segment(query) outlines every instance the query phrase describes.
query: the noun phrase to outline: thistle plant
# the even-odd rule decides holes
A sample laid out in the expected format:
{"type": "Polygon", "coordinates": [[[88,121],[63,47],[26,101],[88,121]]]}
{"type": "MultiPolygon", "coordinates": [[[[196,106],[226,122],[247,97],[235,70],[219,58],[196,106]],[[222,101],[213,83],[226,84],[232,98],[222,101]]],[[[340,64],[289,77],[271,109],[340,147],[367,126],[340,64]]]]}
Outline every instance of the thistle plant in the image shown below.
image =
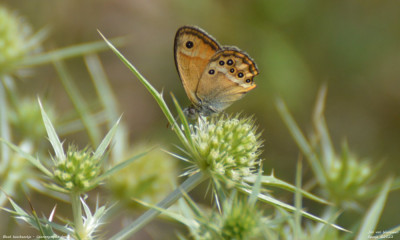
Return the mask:
{"type": "MultiPolygon", "coordinates": [[[[41,117],[41,113],[34,97],[20,95],[18,79],[23,79],[26,74],[20,74],[27,68],[45,64],[53,64],[57,58],[58,62],[64,59],[98,51],[105,49],[105,44],[101,42],[86,43],[50,51],[43,51],[42,43],[48,34],[48,29],[44,28],[36,32],[32,29],[27,21],[15,11],[7,9],[4,5],[0,5],[0,139],[6,143],[17,142],[16,150],[19,148],[28,154],[38,154],[47,153],[48,150],[46,144],[42,144],[46,133],[41,117]]],[[[0,144],[0,176],[2,184],[2,188],[4,192],[14,197],[20,195],[20,189],[28,189],[25,184],[39,186],[38,180],[40,177],[30,170],[30,164],[21,164],[27,171],[33,174],[23,175],[23,178],[16,178],[22,171],[13,171],[21,168],[14,168],[15,153],[11,152],[4,144],[0,144]],[[27,176],[34,177],[27,180],[27,176]],[[27,181],[20,181],[23,179],[27,181]]],[[[76,124],[77,120],[74,119],[69,122],[65,122],[61,129],[62,134],[67,134],[82,129],[81,124],[76,124]]],[[[51,104],[46,104],[49,117],[54,124],[56,112],[50,108],[51,104]]],[[[6,195],[0,192],[0,204],[2,207],[6,200],[6,195]]],[[[99,122],[91,121],[84,121],[90,126],[97,126],[99,122]]],[[[123,43],[120,38],[117,44],[123,43]]],[[[46,191],[43,187],[39,191],[46,191]]],[[[71,90],[76,93],[76,89],[71,90]]]]}
{"type": "MultiPolygon", "coordinates": [[[[257,179],[251,190],[251,194],[247,197],[233,189],[230,193],[229,197],[225,198],[222,202],[221,211],[211,211],[203,206],[198,205],[183,191],[183,198],[178,201],[179,208],[175,209],[164,209],[139,200],[136,201],[145,206],[156,209],[165,215],[179,222],[187,227],[190,231],[191,239],[198,240],[209,240],[240,239],[246,240],[257,239],[265,239],[267,232],[270,227],[268,223],[268,218],[263,216],[263,210],[257,202],[257,197],[260,192],[261,180],[261,171],[256,174],[257,179]]],[[[180,235],[178,239],[188,239],[180,235]]]]}
{"type": "MultiPolygon", "coordinates": [[[[106,184],[107,189],[109,189],[112,200],[120,202],[119,206],[122,208],[138,208],[136,202],[132,201],[132,198],[139,199],[143,201],[155,204],[160,201],[172,191],[177,184],[177,161],[164,151],[158,149],[154,149],[145,155],[126,167],[122,169],[116,174],[111,175],[106,184]]],[[[154,148],[151,144],[135,143],[131,148],[129,156],[134,156],[154,148]]]]}
{"type": "MultiPolygon", "coordinates": [[[[184,194],[184,199],[180,199],[178,204],[179,208],[179,212],[156,208],[165,215],[179,222],[184,225],[189,229],[191,237],[187,238],[182,236],[178,239],[211,240],[238,239],[248,240],[265,239],[266,233],[270,227],[268,224],[269,219],[263,216],[263,209],[258,206],[248,198],[238,194],[234,190],[228,198],[223,201],[221,212],[217,211],[211,211],[196,204],[188,195],[184,194]]],[[[157,208],[141,201],[137,201],[148,207],[157,208]]]]}
{"type": "Polygon", "coordinates": [[[77,191],[84,192],[88,190],[93,185],[92,182],[96,180],[101,171],[101,164],[100,159],[96,159],[93,152],[89,149],[77,150],[76,146],[70,145],[64,159],[60,159],[59,161],[55,161],[54,171],[54,175],[57,181],[62,187],[68,191],[77,191]]]}
{"type": "MultiPolygon", "coordinates": [[[[16,99],[15,101],[11,101],[12,108],[10,109],[9,118],[11,127],[16,130],[14,134],[18,139],[26,141],[28,140],[33,143],[36,143],[42,141],[44,136],[46,136],[46,131],[42,121],[41,112],[37,102],[29,98],[24,98],[22,99],[16,99]]],[[[54,108],[46,101],[47,111],[48,116],[53,122],[56,120],[54,108]]],[[[11,92],[8,93],[11,95],[11,92]]]]}
{"type": "MultiPolygon", "coordinates": [[[[94,152],[88,147],[80,149],[73,144],[68,144],[66,153],[57,134],[50,118],[47,114],[39,101],[38,107],[43,127],[53,148],[52,162],[40,154],[39,158],[31,155],[34,150],[30,144],[27,149],[26,144],[15,145],[5,139],[0,138],[0,141],[7,144],[11,149],[15,151],[12,156],[17,156],[17,159],[11,158],[10,166],[16,166],[6,169],[15,171],[8,175],[19,181],[27,181],[31,176],[30,182],[35,179],[46,179],[46,182],[42,181],[35,182],[36,188],[39,184],[40,191],[55,197],[63,199],[71,202],[73,217],[73,221],[66,221],[64,226],[53,222],[53,217],[55,213],[55,208],[50,217],[39,218],[35,212],[29,214],[23,210],[9,196],[8,199],[15,210],[4,208],[2,209],[13,214],[19,219],[21,219],[37,229],[43,237],[50,237],[64,239],[93,239],[97,237],[97,233],[103,222],[103,218],[107,211],[106,206],[98,207],[98,203],[94,213],[91,212],[86,202],[86,193],[100,184],[113,174],[128,165],[135,160],[144,155],[144,153],[134,155],[124,161],[121,160],[110,167],[106,168],[104,162],[108,157],[106,151],[117,130],[119,119],[110,127],[111,129],[101,142],[94,152]],[[19,166],[30,167],[30,171],[23,171],[18,168],[19,166]],[[63,234],[56,233],[55,230],[63,232],[63,234]],[[36,167],[38,171],[34,171],[32,166],[36,167]],[[27,164],[27,161],[31,163],[31,165],[27,164]],[[22,163],[17,166],[16,163],[22,163]],[[16,175],[18,173],[24,175],[16,175]]],[[[1,94],[0,103],[2,106],[6,106],[4,100],[1,94]]],[[[3,114],[0,123],[8,123],[3,114]]],[[[15,195],[9,189],[3,188],[8,193],[15,195]]],[[[17,119],[20,115],[15,115],[17,119]]],[[[2,194],[2,199],[5,195],[6,194],[2,194]]]]}
{"type": "MultiPolygon", "coordinates": [[[[105,177],[108,173],[106,172],[101,175],[101,161],[107,148],[111,141],[116,129],[118,121],[105,137],[97,149],[93,152],[87,149],[82,150],[78,150],[74,147],[70,146],[66,155],[58,136],[50,120],[39,101],[42,116],[49,140],[53,148],[55,155],[52,159],[54,164],[53,169],[49,169],[38,159],[25,152],[20,148],[9,142],[4,142],[39,169],[44,175],[53,180],[54,183],[46,184],[49,189],[69,195],[71,202],[74,220],[71,228],[67,227],[60,228],[66,233],[71,234],[74,238],[85,239],[91,239],[91,234],[95,231],[93,228],[93,223],[88,222],[89,218],[93,219],[85,204],[81,205],[82,204],[81,195],[97,186],[105,177]],[[82,213],[82,205],[86,211],[86,218],[82,213]]],[[[34,216],[23,213],[24,220],[30,223],[36,228],[41,229],[42,224],[49,224],[50,219],[44,219],[33,222],[29,219],[38,219],[34,216]]],[[[16,215],[21,215],[22,211],[18,207],[14,207],[16,215]]],[[[52,233],[51,228],[47,229],[51,232],[41,232],[47,236],[52,233]]],[[[116,171],[112,169],[108,171],[116,171]]]]}
{"type": "MultiPolygon", "coordinates": [[[[182,175],[190,175],[180,186],[161,201],[154,208],[149,210],[110,239],[125,239],[140,229],[154,218],[161,212],[156,209],[167,208],[170,206],[182,196],[182,191],[188,192],[205,180],[210,179],[214,182],[214,192],[219,206],[218,197],[224,199],[224,186],[232,186],[241,191],[248,194],[252,191],[249,183],[254,183],[255,179],[253,174],[259,161],[258,157],[260,152],[261,141],[258,140],[259,136],[254,130],[256,129],[253,124],[248,124],[254,121],[249,119],[240,120],[237,118],[228,119],[220,118],[221,121],[205,119],[201,119],[194,125],[189,124],[181,108],[175,98],[173,97],[174,102],[181,124],[177,122],[161,95],[114,46],[103,36],[104,39],[109,46],[128,68],[133,72],[152,95],[165,115],[177,136],[185,148],[183,151],[187,154],[189,159],[177,154],[172,154],[178,158],[193,164],[187,172],[182,175]],[[228,141],[226,145],[221,142],[217,143],[217,140],[221,140],[228,141]],[[221,149],[228,150],[223,154],[221,149]]],[[[314,220],[324,223],[341,230],[346,231],[341,227],[329,223],[325,220],[285,203],[261,192],[257,197],[262,201],[277,207],[281,207],[290,211],[299,211],[302,215],[314,220]]],[[[262,183],[268,185],[271,181],[275,187],[286,189],[294,192],[297,188],[276,178],[272,174],[269,176],[263,176],[262,183]]],[[[325,204],[327,202],[311,194],[307,193],[303,195],[325,204]]],[[[305,191],[298,190],[303,194],[305,191]]]]}
{"type": "MultiPolygon", "coordinates": [[[[2,206],[8,200],[12,208],[1,208],[38,230],[42,238],[77,239],[95,239],[110,233],[99,228],[107,221],[107,213],[116,219],[117,210],[126,209],[125,203],[136,204],[135,200],[150,209],[117,232],[109,239],[127,239],[146,225],[161,213],[170,217],[186,226],[190,233],[189,239],[350,239],[384,238],[386,234],[369,236],[368,232],[375,229],[389,193],[393,186],[393,179],[389,178],[383,183],[371,184],[378,170],[369,162],[361,159],[344,143],[340,153],[334,150],[323,114],[325,90],[321,91],[317,103],[313,121],[314,131],[309,138],[304,137],[282,100],[276,104],[292,135],[311,167],[317,184],[316,192],[322,195],[324,200],[302,189],[301,168],[297,170],[296,185],[280,180],[272,170],[262,170],[262,139],[253,117],[247,117],[243,114],[227,115],[222,114],[208,118],[200,118],[195,122],[188,122],[177,100],[172,96],[175,108],[171,111],[162,96],[110,42],[105,42],[138,78],[156,100],[180,142],[174,152],[149,151],[155,147],[129,143],[127,126],[120,122],[118,105],[96,56],[91,55],[84,58],[100,101],[102,108],[92,112],[84,94],[80,92],[62,59],[104,49],[104,43],[98,42],[69,47],[48,52],[39,52],[33,48],[44,36],[45,30],[33,35],[25,35],[25,50],[17,54],[8,54],[9,61],[0,63],[0,168],[2,187],[1,202],[2,206]],[[79,119],[66,124],[54,118],[56,111],[49,103],[42,105],[19,96],[17,81],[12,77],[19,69],[47,63],[53,63],[79,119]],[[56,197],[71,203],[72,220],[55,218],[57,211],[56,206],[47,217],[39,217],[33,205],[31,211],[25,211],[14,200],[17,195],[16,186],[33,182],[47,196],[56,197]],[[362,209],[362,200],[375,197],[361,220],[350,226],[351,233],[336,224],[340,222],[340,213],[345,210],[362,209]],[[215,204],[207,208],[197,204],[187,194],[204,181],[210,182],[215,204]],[[113,197],[110,201],[118,201],[112,211],[97,200],[95,207],[89,207],[92,190],[105,185],[113,197]],[[83,147],[61,140],[65,134],[85,129],[90,143],[83,147]],[[302,198],[308,198],[323,209],[321,218],[311,214],[302,203],[302,198]],[[183,182],[173,190],[178,173],[171,155],[186,162],[189,166],[180,172],[183,182]],[[275,188],[283,189],[294,195],[294,205],[276,198],[272,193],[275,188]],[[46,133],[52,148],[37,144],[43,137],[46,133]],[[99,125],[105,123],[109,131],[102,140],[103,130],[99,125]],[[169,209],[178,200],[180,205],[169,209]],[[178,118],[174,117],[173,111],[177,112],[178,118]]],[[[14,14],[0,12],[0,16],[17,19],[14,14]]],[[[3,39],[10,39],[12,26],[3,39]]],[[[400,231],[397,225],[392,232],[400,231]]],[[[179,239],[187,239],[180,235],[179,239]]],[[[1,21],[0,25],[8,21],[1,21]]]]}
{"type": "Polygon", "coordinates": [[[210,239],[254,239],[259,239],[262,235],[263,229],[263,225],[262,212],[253,205],[251,205],[244,199],[236,198],[235,194],[232,194],[230,199],[225,202],[222,207],[222,214],[212,218],[217,225],[220,232],[218,235],[220,236],[219,238],[212,236],[207,238],[210,239]]]}
{"type": "Polygon", "coordinates": [[[43,36],[36,35],[36,36],[32,34],[32,29],[26,21],[20,16],[16,13],[9,10],[1,5],[0,6],[0,71],[0,75],[10,72],[17,68],[17,66],[22,59],[31,54],[40,51],[40,41],[43,36]]]}
{"type": "Polygon", "coordinates": [[[224,114],[209,120],[199,119],[195,125],[191,125],[191,135],[195,149],[198,153],[199,157],[193,161],[189,171],[184,174],[191,175],[197,172],[205,172],[214,179],[220,179],[225,182],[240,182],[244,178],[252,175],[258,168],[260,164],[260,157],[262,143],[260,139],[260,135],[256,130],[253,118],[242,118],[238,115],[231,117],[226,117],[224,114]]]}
{"type": "Polygon", "coordinates": [[[346,143],[343,143],[342,152],[340,156],[335,155],[330,166],[326,166],[327,178],[326,186],[322,190],[326,196],[339,206],[346,208],[352,208],[359,209],[357,202],[370,197],[372,188],[371,184],[376,174],[376,167],[372,167],[369,161],[358,158],[355,154],[350,152],[346,143]]]}
{"type": "MultiPolygon", "coordinates": [[[[30,224],[41,232],[42,236],[53,236],[54,228],[62,232],[70,238],[86,239],[93,238],[92,234],[97,226],[95,219],[104,214],[103,207],[97,208],[93,215],[88,214],[86,203],[80,199],[88,191],[96,187],[111,175],[144,154],[132,156],[126,161],[121,160],[115,165],[105,170],[104,162],[107,157],[106,150],[116,132],[116,125],[110,124],[110,133],[102,140],[100,139],[99,120],[95,119],[84,105],[85,101],[81,96],[60,60],[105,49],[104,42],[87,43],[46,52],[41,52],[39,45],[46,35],[46,28],[33,35],[29,27],[22,18],[1,6],[0,11],[0,144],[0,158],[2,190],[0,202],[2,206],[6,201],[6,193],[15,211],[5,208],[1,209],[14,213],[19,218],[30,224]],[[49,111],[49,116],[34,100],[19,96],[18,84],[14,76],[20,69],[53,62],[56,66],[64,85],[93,141],[98,147],[94,152],[88,148],[80,149],[72,144],[68,145],[66,154],[53,126],[53,111],[49,111]],[[74,220],[63,226],[52,223],[52,215],[46,219],[40,219],[34,214],[28,214],[24,211],[13,201],[11,197],[19,196],[17,190],[21,185],[25,190],[27,185],[53,197],[71,201],[74,220]],[[43,132],[47,134],[53,148],[52,165],[48,158],[44,157],[43,148],[39,149],[39,140],[44,138],[43,132]],[[13,140],[20,143],[12,144],[13,140]],[[12,139],[17,136],[18,140],[12,139]],[[84,208],[85,214],[81,213],[84,208]]],[[[65,134],[69,131],[82,130],[82,124],[79,120],[64,124],[61,132],[65,134]]],[[[118,116],[114,115],[112,120],[119,123],[118,116]]],[[[44,152],[49,153],[48,148],[44,152]]],[[[116,41],[122,43],[121,39],[116,41]]]]}
{"type": "Polygon", "coordinates": [[[279,101],[277,105],[279,111],[289,130],[299,147],[306,157],[310,164],[323,193],[326,198],[331,200],[337,206],[348,208],[358,209],[357,201],[373,196],[372,193],[377,191],[377,187],[371,184],[377,172],[377,167],[372,167],[370,162],[356,157],[355,154],[350,152],[346,142],[342,144],[342,150],[341,154],[337,154],[333,146],[325,120],[323,113],[325,104],[326,92],[326,87],[322,87],[317,98],[313,119],[315,132],[311,136],[308,141],[291,116],[287,108],[283,102],[279,101]]]}
{"type": "Polygon", "coordinates": [[[4,208],[4,210],[12,214],[18,219],[27,223],[39,231],[41,238],[56,239],[66,240],[69,239],[96,239],[100,236],[99,229],[104,223],[104,219],[109,209],[105,206],[100,207],[97,199],[96,206],[94,213],[91,211],[85,200],[81,198],[80,201],[85,214],[82,214],[81,218],[82,222],[82,232],[81,236],[76,234],[76,229],[71,223],[67,223],[64,225],[54,223],[54,217],[56,213],[56,207],[53,208],[50,215],[47,217],[38,217],[35,209],[32,209],[32,213],[28,213],[21,208],[10,198],[9,200],[14,209],[12,210],[4,208]],[[63,234],[58,234],[57,231],[61,232],[63,234]]]}
{"type": "MultiPolygon", "coordinates": [[[[315,131],[308,140],[297,125],[283,101],[279,100],[277,103],[277,108],[281,116],[302,153],[303,153],[312,169],[318,186],[318,190],[328,199],[332,201],[335,205],[327,206],[324,210],[324,219],[338,219],[337,211],[341,209],[361,211],[362,207],[359,200],[367,199],[376,196],[374,203],[371,206],[361,223],[357,222],[353,228],[358,228],[358,224],[362,225],[354,239],[381,238],[377,235],[371,234],[376,227],[387,197],[391,189],[396,189],[393,183],[393,178],[389,176],[384,183],[373,184],[372,182],[377,173],[378,167],[372,167],[370,162],[355,157],[355,154],[350,152],[346,142],[344,142],[341,154],[337,154],[332,143],[323,113],[324,109],[327,89],[324,85],[319,92],[316,103],[313,118],[313,123],[315,131]]],[[[337,239],[340,234],[336,233],[331,233],[328,231],[329,236],[325,239],[337,239]]],[[[309,230],[304,237],[307,238],[313,236],[313,230],[309,230]]],[[[398,226],[391,231],[392,235],[400,231],[398,226]]],[[[324,233],[328,232],[324,229],[324,233]]]]}

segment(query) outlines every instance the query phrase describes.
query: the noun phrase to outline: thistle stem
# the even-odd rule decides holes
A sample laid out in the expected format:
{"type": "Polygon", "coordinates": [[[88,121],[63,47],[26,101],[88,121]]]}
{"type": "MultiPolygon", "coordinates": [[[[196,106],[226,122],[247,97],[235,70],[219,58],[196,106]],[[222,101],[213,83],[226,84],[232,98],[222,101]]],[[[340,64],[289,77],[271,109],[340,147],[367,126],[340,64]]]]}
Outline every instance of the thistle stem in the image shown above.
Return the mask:
{"type": "Polygon", "coordinates": [[[70,196],[71,196],[71,200],[73,215],[74,220],[75,232],[79,239],[85,239],[84,235],[84,231],[82,214],[82,210],[81,205],[80,196],[79,192],[73,191],[70,196]]]}

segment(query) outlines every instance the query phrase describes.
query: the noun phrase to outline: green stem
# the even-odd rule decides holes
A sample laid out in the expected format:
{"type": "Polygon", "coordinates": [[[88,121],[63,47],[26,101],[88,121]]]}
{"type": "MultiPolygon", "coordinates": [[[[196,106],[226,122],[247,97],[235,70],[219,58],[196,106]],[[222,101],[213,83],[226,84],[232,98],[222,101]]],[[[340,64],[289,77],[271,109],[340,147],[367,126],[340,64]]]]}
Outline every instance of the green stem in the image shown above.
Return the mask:
{"type": "Polygon", "coordinates": [[[54,61],[54,65],[60,77],[61,82],[63,86],[81,119],[83,124],[87,131],[92,144],[92,146],[97,146],[100,141],[101,137],[100,131],[94,119],[92,114],[90,113],[89,108],[85,100],[78,90],[78,87],[73,81],[63,62],[59,61],[54,61]]]}
{"type": "Polygon", "coordinates": [[[73,191],[71,194],[71,200],[73,215],[74,220],[75,232],[79,240],[80,239],[84,239],[84,232],[83,221],[81,204],[80,200],[80,196],[79,192],[73,191]]]}
{"type": "Polygon", "coordinates": [[[181,142],[188,148],[192,148],[177,122],[175,120],[173,115],[167,105],[162,96],[162,93],[159,93],[129,61],[119,52],[117,48],[112,45],[99,31],[99,34],[103,37],[104,41],[108,44],[111,49],[121,60],[136,76],[140,81],[146,88],[156,101],[160,107],[166,117],[176,133],[181,142]]]}
{"type": "MultiPolygon", "coordinates": [[[[181,197],[183,192],[188,192],[208,178],[201,172],[199,172],[191,176],[181,184],[181,186],[177,188],[171,193],[163,200],[156,205],[157,207],[162,208],[167,208],[175,202],[181,197]]],[[[133,234],[139,230],[156,217],[161,213],[158,210],[150,209],[138,218],[132,223],[128,226],[112,237],[111,236],[110,240],[115,240],[126,239],[133,234]]]]}
{"type": "Polygon", "coordinates": [[[23,178],[15,169],[9,169],[8,168],[9,172],[5,172],[4,176],[6,176],[3,180],[2,178],[2,183],[1,190],[2,192],[0,196],[0,205],[2,208],[6,204],[8,200],[8,196],[12,196],[14,195],[17,188],[18,182],[19,180],[23,178]]]}
{"type": "MultiPolygon", "coordinates": [[[[0,130],[0,138],[2,138],[6,140],[11,142],[11,137],[8,114],[8,106],[7,99],[5,95],[6,91],[5,90],[5,86],[6,76],[0,75],[0,130]]],[[[3,176],[9,167],[10,163],[10,161],[9,156],[10,158],[9,150],[6,146],[5,144],[0,144],[0,175],[3,176]]],[[[5,200],[5,194],[2,194],[2,198],[3,196],[5,200]]],[[[2,203],[1,206],[3,206],[2,203]]]]}
{"type": "Polygon", "coordinates": [[[325,171],[322,166],[317,156],[312,147],[300,129],[290,113],[285,103],[281,99],[277,99],[276,106],[278,111],[280,115],[298,146],[302,152],[306,157],[320,185],[325,186],[327,179],[326,181],[325,171]]]}

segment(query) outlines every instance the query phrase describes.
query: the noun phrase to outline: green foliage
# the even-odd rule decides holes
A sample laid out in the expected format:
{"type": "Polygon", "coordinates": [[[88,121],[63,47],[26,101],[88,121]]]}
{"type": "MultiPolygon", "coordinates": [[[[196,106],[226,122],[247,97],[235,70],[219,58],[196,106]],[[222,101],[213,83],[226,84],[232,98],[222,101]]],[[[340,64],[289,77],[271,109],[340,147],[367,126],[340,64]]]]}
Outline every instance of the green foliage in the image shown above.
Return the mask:
{"type": "Polygon", "coordinates": [[[299,148],[305,156],[311,166],[323,193],[325,197],[331,201],[336,205],[342,207],[357,208],[357,202],[370,196],[371,189],[377,188],[372,183],[373,178],[377,173],[377,168],[374,169],[369,161],[363,161],[357,158],[349,149],[345,141],[343,144],[341,155],[337,154],[333,146],[323,113],[326,94],[326,87],[322,87],[318,96],[314,113],[314,126],[315,132],[311,135],[310,140],[306,138],[290,114],[286,106],[282,101],[278,101],[277,108],[299,148]]]}
{"type": "MultiPolygon", "coordinates": [[[[137,208],[137,204],[131,201],[133,196],[138,199],[154,204],[160,201],[173,190],[177,183],[177,163],[175,159],[164,151],[157,149],[155,149],[150,151],[142,157],[118,171],[117,174],[112,174],[106,184],[107,187],[111,193],[114,200],[120,202],[121,207],[137,208]]],[[[137,144],[131,147],[131,155],[136,156],[141,153],[146,152],[152,147],[148,144],[137,144]]]]}
{"type": "Polygon", "coordinates": [[[39,32],[36,36],[32,34],[32,30],[30,26],[23,20],[23,18],[12,12],[0,4],[0,74],[4,74],[15,70],[18,66],[19,62],[30,54],[39,50],[39,44],[45,34],[39,32]]]}
{"type": "MultiPolygon", "coordinates": [[[[312,170],[311,184],[303,184],[302,161],[298,161],[296,183],[292,184],[279,178],[282,174],[277,169],[268,175],[263,172],[261,155],[263,146],[260,132],[255,125],[255,117],[245,117],[241,115],[222,115],[199,119],[194,124],[187,120],[176,98],[171,94],[175,109],[170,108],[160,92],[108,41],[87,43],[43,52],[38,47],[46,35],[44,30],[32,35],[29,27],[16,15],[0,5],[0,169],[1,191],[0,204],[2,210],[36,229],[40,237],[55,237],[61,239],[91,239],[104,238],[110,229],[101,229],[106,221],[120,221],[128,206],[137,211],[137,202],[150,209],[135,219],[126,214],[130,218],[123,228],[111,231],[110,239],[126,239],[141,230],[160,214],[179,223],[188,229],[189,235],[180,233],[179,239],[240,239],[245,240],[264,239],[361,239],[392,236],[400,231],[398,226],[393,228],[390,235],[384,233],[378,237],[374,234],[391,190],[398,188],[399,179],[392,177],[377,181],[378,170],[371,162],[357,157],[344,140],[341,151],[335,150],[324,115],[326,88],[322,87],[317,99],[312,121],[313,132],[308,136],[302,131],[282,99],[277,101],[277,108],[293,139],[312,170]],[[179,141],[178,153],[168,151],[171,143],[160,140],[161,144],[131,143],[129,139],[129,124],[121,118],[118,99],[113,92],[99,58],[95,55],[84,55],[104,50],[108,46],[141,82],[158,104],[179,141]],[[47,63],[54,67],[73,107],[72,113],[60,110],[53,98],[45,98],[43,106],[21,92],[15,76],[22,68],[39,66],[47,63]],[[94,100],[78,84],[64,59],[83,56],[96,93],[95,104],[89,103],[94,100]],[[39,191],[47,201],[63,200],[70,204],[71,216],[59,213],[54,206],[46,217],[37,215],[33,202],[29,201],[32,189],[39,191]],[[215,201],[212,206],[204,206],[187,194],[193,189],[204,198],[208,194],[198,186],[207,180],[215,201]],[[355,221],[342,227],[341,214],[361,209],[368,209],[354,217],[355,221]],[[179,169],[172,156],[184,161],[187,168],[179,169]],[[32,211],[24,210],[17,202],[30,202],[32,211]],[[280,192],[272,192],[276,188],[293,195],[294,203],[280,192]],[[98,200],[104,197],[114,205],[111,209],[98,200]],[[96,207],[91,207],[94,190],[101,197],[95,201],[96,207]],[[79,133],[76,143],[68,139],[72,133],[79,133]],[[186,179],[181,184],[177,182],[178,172],[186,179]],[[303,206],[303,198],[311,200],[311,204],[303,206]],[[152,150],[162,145],[163,152],[152,150]],[[369,207],[365,205],[365,200],[373,201],[369,207]],[[63,122],[67,115],[75,118],[63,122]],[[318,203],[319,212],[313,213],[318,203]],[[48,143],[43,144],[47,134],[48,143]],[[173,115],[176,110],[178,118],[173,115]]],[[[265,58],[277,66],[268,74],[274,78],[292,81],[300,73],[302,83],[309,81],[309,72],[292,45],[281,36],[276,29],[269,41],[280,47],[267,54],[265,58]],[[287,62],[298,66],[288,73],[284,72],[287,62]],[[286,55],[277,61],[273,56],[278,56],[282,50],[286,55]]],[[[271,17],[275,21],[284,22],[286,12],[281,10],[271,17]]],[[[298,16],[304,15],[304,10],[291,7],[291,11],[298,16]]],[[[274,4],[257,2],[261,9],[274,4]]],[[[292,88],[293,94],[299,94],[296,88],[292,88]]],[[[211,6],[209,2],[201,2],[205,6],[211,6]]]]}

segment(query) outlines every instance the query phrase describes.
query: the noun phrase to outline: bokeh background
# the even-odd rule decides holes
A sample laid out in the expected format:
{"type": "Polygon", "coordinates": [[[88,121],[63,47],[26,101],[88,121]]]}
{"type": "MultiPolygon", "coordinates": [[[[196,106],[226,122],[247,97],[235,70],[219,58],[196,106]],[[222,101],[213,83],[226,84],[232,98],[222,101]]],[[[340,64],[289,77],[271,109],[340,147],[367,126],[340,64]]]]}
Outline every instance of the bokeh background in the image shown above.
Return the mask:
{"type": "MultiPolygon", "coordinates": [[[[227,109],[229,113],[241,112],[246,115],[254,115],[263,134],[265,149],[263,154],[265,172],[275,170],[275,176],[293,183],[299,151],[275,109],[275,102],[278,96],[286,102],[302,129],[307,133],[312,129],[311,116],[317,93],[322,84],[327,84],[326,118],[335,146],[339,149],[341,141],[347,138],[351,151],[361,157],[377,163],[384,161],[377,178],[382,179],[390,174],[400,175],[400,2],[367,0],[335,1],[252,0],[248,1],[209,0],[195,1],[173,0],[90,0],[82,1],[60,0],[56,1],[40,0],[23,1],[13,0],[2,0],[1,3],[25,17],[35,30],[50,26],[51,33],[43,45],[45,51],[82,43],[100,40],[97,28],[108,38],[123,36],[129,37],[128,43],[118,48],[158,90],[163,89],[166,100],[171,103],[169,93],[173,92],[183,106],[189,103],[176,71],[173,58],[173,40],[177,28],[183,25],[197,25],[212,35],[223,45],[234,45],[247,52],[256,62],[261,74],[256,78],[257,88],[227,109]]],[[[174,138],[166,126],[167,121],[151,96],[139,82],[114,54],[108,51],[100,54],[103,63],[120,104],[124,119],[129,125],[131,141],[158,141],[170,146],[174,138]]],[[[47,95],[60,110],[73,108],[52,66],[43,66],[35,70],[33,75],[18,83],[28,96],[47,95]]],[[[74,78],[88,101],[96,95],[81,57],[66,61],[74,78]]],[[[399,223],[400,209],[398,191],[390,195],[378,229],[387,229],[399,223]]],[[[87,141],[84,136],[76,135],[69,137],[79,144],[87,141]]],[[[310,173],[306,166],[305,179],[310,173]]]]}

